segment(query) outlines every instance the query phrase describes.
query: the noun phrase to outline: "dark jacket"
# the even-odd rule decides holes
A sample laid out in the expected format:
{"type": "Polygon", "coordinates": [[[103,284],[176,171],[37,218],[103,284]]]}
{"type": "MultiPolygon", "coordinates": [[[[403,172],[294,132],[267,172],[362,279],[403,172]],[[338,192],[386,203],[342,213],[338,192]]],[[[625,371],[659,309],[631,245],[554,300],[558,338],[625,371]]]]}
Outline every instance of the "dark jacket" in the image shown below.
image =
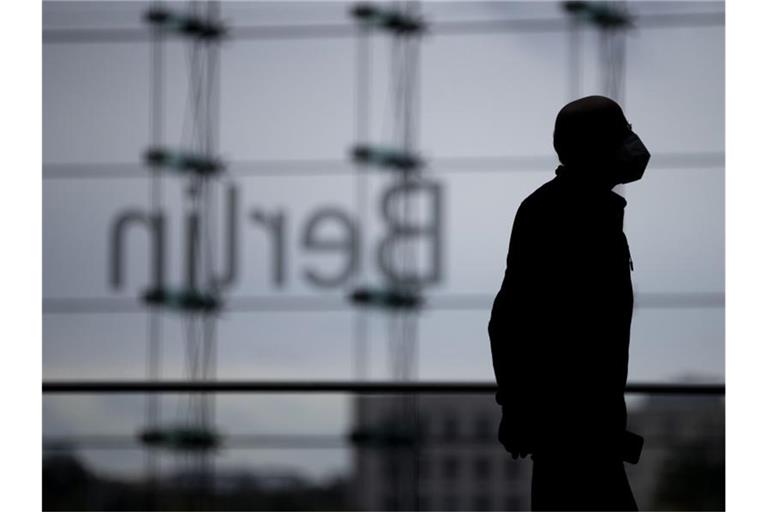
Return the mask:
{"type": "Polygon", "coordinates": [[[633,296],[630,273],[632,264],[628,246],[623,230],[624,198],[610,190],[587,186],[575,173],[560,166],[555,178],[539,188],[521,203],[513,224],[504,279],[493,306],[489,327],[494,368],[499,388],[496,401],[502,406],[505,419],[518,425],[515,435],[525,436],[536,452],[559,453],[570,450],[618,450],[626,425],[625,389],[633,296]]]}

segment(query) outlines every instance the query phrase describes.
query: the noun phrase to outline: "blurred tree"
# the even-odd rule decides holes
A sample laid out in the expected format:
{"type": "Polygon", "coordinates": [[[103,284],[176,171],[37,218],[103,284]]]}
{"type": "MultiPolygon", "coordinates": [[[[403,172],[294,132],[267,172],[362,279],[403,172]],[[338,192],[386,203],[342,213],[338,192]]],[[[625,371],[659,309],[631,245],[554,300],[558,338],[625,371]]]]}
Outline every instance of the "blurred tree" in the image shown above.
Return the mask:
{"type": "Polygon", "coordinates": [[[88,509],[87,504],[90,484],[94,481],[91,473],[75,454],[64,450],[64,452],[43,456],[42,473],[42,498],[44,510],[79,510],[88,509]]]}

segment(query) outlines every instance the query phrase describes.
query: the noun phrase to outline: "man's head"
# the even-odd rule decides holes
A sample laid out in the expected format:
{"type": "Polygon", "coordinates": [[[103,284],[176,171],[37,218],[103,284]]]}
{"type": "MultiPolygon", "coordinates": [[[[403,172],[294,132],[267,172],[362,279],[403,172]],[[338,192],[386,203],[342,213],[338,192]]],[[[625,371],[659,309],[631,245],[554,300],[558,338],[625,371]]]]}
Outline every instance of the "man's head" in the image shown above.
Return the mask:
{"type": "Polygon", "coordinates": [[[611,186],[636,180],[641,177],[650,156],[640,140],[633,132],[621,108],[615,101],[603,96],[588,96],[569,103],[560,110],[555,121],[554,138],[554,147],[562,164],[567,168],[577,169],[584,179],[606,183],[611,186]]]}

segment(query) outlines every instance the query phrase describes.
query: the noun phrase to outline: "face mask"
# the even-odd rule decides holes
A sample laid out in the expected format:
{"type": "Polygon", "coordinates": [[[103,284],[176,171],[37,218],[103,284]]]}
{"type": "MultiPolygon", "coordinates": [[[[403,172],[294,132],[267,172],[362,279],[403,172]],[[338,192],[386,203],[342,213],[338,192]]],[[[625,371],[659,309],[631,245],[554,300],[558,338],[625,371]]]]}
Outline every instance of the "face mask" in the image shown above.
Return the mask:
{"type": "Polygon", "coordinates": [[[617,179],[618,183],[624,184],[636,181],[642,177],[650,158],[650,154],[640,139],[634,132],[631,132],[625,139],[617,154],[617,169],[618,175],[617,179]]]}

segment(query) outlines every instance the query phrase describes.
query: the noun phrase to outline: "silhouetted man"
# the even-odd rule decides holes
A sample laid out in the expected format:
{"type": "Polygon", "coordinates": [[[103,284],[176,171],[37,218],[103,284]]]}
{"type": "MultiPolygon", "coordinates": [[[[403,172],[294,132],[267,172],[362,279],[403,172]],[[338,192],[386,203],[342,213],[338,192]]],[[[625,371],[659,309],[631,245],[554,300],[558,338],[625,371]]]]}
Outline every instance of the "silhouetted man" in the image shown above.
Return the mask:
{"type": "Polygon", "coordinates": [[[590,96],[567,104],[556,117],[553,143],[561,163],[555,177],[522,201],[513,224],[504,279],[494,303],[489,328],[494,367],[499,389],[496,399],[504,411],[498,438],[514,458],[533,454],[532,508],[536,510],[638,510],[624,470],[623,459],[636,462],[643,439],[626,431],[626,409],[624,400],[633,299],[631,279],[632,261],[623,228],[624,199],[611,188],[641,178],[650,155],[625,118],[620,106],[606,97],[590,96]]]}

